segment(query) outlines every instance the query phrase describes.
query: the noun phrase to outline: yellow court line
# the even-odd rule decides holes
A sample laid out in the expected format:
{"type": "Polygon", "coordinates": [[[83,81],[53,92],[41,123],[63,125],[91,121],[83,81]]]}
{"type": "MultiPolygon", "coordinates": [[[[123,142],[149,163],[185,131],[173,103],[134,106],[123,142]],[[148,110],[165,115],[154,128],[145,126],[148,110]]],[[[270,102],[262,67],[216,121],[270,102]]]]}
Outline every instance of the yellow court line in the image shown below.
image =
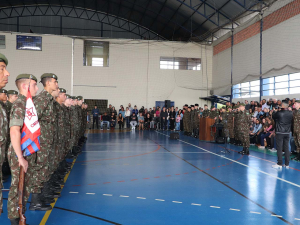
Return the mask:
{"type": "MultiPolygon", "coordinates": [[[[52,208],[52,209],[47,211],[44,216],[40,224],[38,225],[45,225],[55,205],[58,198],[55,198],[55,202],[51,204],[52,208]]],[[[67,180],[70,173],[71,172],[74,165],[76,161],[77,157],[73,160],[73,162],[71,168],[71,169],[68,173],[64,178],[64,182],[65,184],[67,180]]],[[[62,192],[63,187],[61,190],[62,192]]]]}

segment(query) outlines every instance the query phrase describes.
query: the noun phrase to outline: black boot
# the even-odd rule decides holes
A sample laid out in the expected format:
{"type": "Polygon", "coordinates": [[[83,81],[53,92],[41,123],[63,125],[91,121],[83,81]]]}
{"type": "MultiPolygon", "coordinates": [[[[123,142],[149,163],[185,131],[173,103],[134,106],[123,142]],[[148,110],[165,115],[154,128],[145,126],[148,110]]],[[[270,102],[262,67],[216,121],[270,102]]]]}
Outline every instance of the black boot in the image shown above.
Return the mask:
{"type": "Polygon", "coordinates": [[[243,150],[238,152],[239,154],[243,154],[245,152],[245,148],[243,146],[243,150]]]}
{"type": "Polygon", "coordinates": [[[249,152],[249,148],[245,148],[245,151],[241,154],[245,155],[249,155],[250,153],[249,152]]]}
{"type": "Polygon", "coordinates": [[[32,194],[31,202],[30,205],[29,210],[33,211],[37,210],[38,211],[47,211],[52,209],[53,208],[49,205],[47,205],[43,202],[42,201],[40,197],[41,194],[39,194],[35,193],[37,194],[32,194]]]}

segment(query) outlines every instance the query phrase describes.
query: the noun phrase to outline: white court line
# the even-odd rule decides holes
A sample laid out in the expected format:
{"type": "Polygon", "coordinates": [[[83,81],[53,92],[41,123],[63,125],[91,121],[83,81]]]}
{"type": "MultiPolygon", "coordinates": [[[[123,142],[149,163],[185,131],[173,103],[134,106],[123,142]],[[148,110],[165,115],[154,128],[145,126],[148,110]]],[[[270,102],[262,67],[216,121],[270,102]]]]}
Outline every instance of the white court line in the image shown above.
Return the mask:
{"type": "Polygon", "coordinates": [[[220,208],[222,207],[216,206],[209,206],[212,208],[220,208]]]}
{"type": "Polygon", "coordinates": [[[270,215],[276,217],[281,218],[283,216],[277,215],[272,214],[270,215]]]}
{"type": "Polygon", "coordinates": [[[120,195],[119,197],[124,197],[128,198],[129,196],[120,195]]]}
{"type": "Polygon", "coordinates": [[[11,189],[2,189],[2,191],[9,191],[11,189]]]}
{"type": "Polygon", "coordinates": [[[175,201],[171,201],[174,203],[181,203],[183,202],[175,201]]]}
{"type": "Polygon", "coordinates": [[[201,204],[200,204],[193,203],[190,205],[201,206],[201,204]]]}
{"type": "Polygon", "coordinates": [[[74,194],[78,194],[80,192],[68,192],[74,194]]]}
{"type": "Polygon", "coordinates": [[[147,198],[141,197],[136,197],[139,199],[145,199],[147,198]]]}
{"type": "Polygon", "coordinates": [[[102,194],[105,196],[114,196],[111,194],[102,194]]]}
{"type": "Polygon", "coordinates": [[[95,195],[95,193],[85,193],[88,195],[95,195]]]}
{"type": "Polygon", "coordinates": [[[157,201],[164,201],[166,200],[160,199],[154,199],[157,201]]]}
{"type": "Polygon", "coordinates": [[[240,211],[240,209],[234,209],[230,208],[229,210],[236,211],[240,211]]]}
{"type": "Polygon", "coordinates": [[[300,220],[299,218],[295,218],[295,220],[300,220]]]}
{"type": "Polygon", "coordinates": [[[262,214],[259,212],[250,211],[250,213],[257,214],[262,214]]]}
{"type": "MultiPolygon", "coordinates": [[[[228,160],[241,165],[252,169],[264,174],[272,177],[279,180],[292,185],[300,188],[300,185],[297,184],[286,180],[278,177],[276,176],[263,171],[247,165],[242,163],[226,157],[213,152],[212,152],[200,147],[189,143],[181,140],[177,140],[184,143],[185,143],[202,150],[217,156],[228,160]]],[[[162,133],[156,131],[156,132],[165,136],[169,137],[169,136],[162,133]]]]}

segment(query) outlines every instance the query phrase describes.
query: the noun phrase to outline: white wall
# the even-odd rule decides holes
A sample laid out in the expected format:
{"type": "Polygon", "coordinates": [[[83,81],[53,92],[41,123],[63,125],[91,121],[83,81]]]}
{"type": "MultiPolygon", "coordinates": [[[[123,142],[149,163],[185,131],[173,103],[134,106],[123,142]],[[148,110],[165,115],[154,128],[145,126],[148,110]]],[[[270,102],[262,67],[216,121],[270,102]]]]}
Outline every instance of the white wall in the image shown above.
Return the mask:
{"type": "MultiPolygon", "coordinates": [[[[197,103],[202,106],[206,103],[198,98],[208,96],[212,81],[212,47],[191,43],[171,42],[143,41],[108,39],[103,40],[109,42],[109,67],[97,67],[83,66],[83,39],[76,38],[74,42],[74,60],[73,87],[71,86],[72,80],[72,38],[52,35],[37,35],[42,37],[43,51],[38,51],[16,50],[16,34],[3,33],[6,37],[6,49],[0,49],[0,52],[6,55],[9,61],[8,68],[11,74],[6,90],[15,89],[14,81],[17,75],[21,73],[31,73],[40,78],[41,74],[47,72],[51,72],[57,74],[59,78],[59,86],[67,89],[68,93],[75,95],[82,95],[86,99],[107,99],[108,103],[118,107],[130,103],[138,106],[153,107],[156,101],[172,100],[180,108],[185,104],[193,104],[197,103]],[[159,68],[160,56],[202,58],[202,66],[201,71],[167,70],[163,70],[159,68]]],[[[41,83],[38,88],[42,88],[41,83]]]]}

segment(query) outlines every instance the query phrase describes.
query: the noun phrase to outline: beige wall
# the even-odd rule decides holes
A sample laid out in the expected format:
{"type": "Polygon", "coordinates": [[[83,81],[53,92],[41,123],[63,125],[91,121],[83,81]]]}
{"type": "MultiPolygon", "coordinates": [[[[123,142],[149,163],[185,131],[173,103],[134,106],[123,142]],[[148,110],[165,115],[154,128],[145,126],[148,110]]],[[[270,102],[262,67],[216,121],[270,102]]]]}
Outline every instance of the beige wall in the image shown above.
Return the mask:
{"type": "Polygon", "coordinates": [[[0,49],[0,52],[6,55],[9,60],[9,64],[8,68],[11,74],[6,89],[15,89],[14,81],[16,76],[21,73],[31,73],[35,75],[39,78],[42,73],[47,72],[52,72],[58,75],[59,79],[59,86],[67,89],[68,93],[75,95],[82,95],[87,99],[107,99],[110,105],[111,103],[118,108],[120,105],[135,104],[139,107],[143,106],[150,107],[155,106],[155,101],[174,100],[176,105],[181,108],[183,104],[193,104],[198,103],[203,106],[206,102],[199,100],[199,97],[204,97],[208,96],[212,81],[212,48],[208,46],[202,46],[194,43],[142,41],[111,39],[111,40],[106,39],[103,41],[109,41],[109,67],[99,67],[83,66],[83,39],[78,38],[74,39],[74,47],[73,76],[72,73],[72,38],[52,35],[41,35],[42,39],[43,51],[38,51],[16,50],[16,34],[2,33],[6,35],[6,49],[0,49]],[[202,58],[202,67],[200,71],[168,70],[163,70],[159,68],[160,56],[202,58]],[[72,80],[72,76],[74,86],[71,88],[72,80]]]}

